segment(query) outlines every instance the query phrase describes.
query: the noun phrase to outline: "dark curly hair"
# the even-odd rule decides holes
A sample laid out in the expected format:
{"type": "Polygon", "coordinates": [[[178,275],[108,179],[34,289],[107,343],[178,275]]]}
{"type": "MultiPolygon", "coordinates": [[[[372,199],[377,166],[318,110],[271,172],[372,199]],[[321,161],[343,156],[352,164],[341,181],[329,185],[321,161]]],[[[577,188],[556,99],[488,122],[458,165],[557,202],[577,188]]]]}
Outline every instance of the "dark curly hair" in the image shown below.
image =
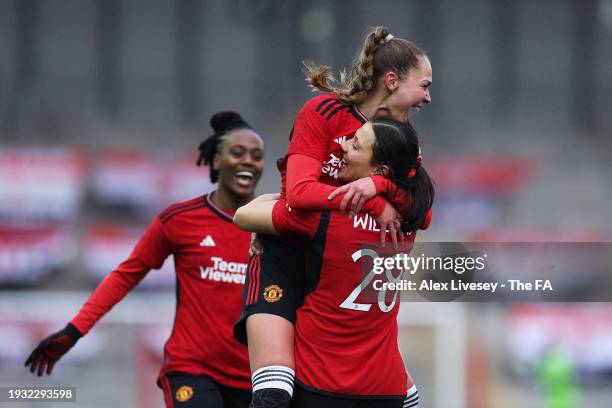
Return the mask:
{"type": "Polygon", "coordinates": [[[222,111],[213,115],[210,120],[210,125],[215,133],[210,136],[199,145],[198,149],[200,153],[196,163],[197,166],[208,165],[210,170],[209,175],[212,183],[216,183],[218,179],[218,170],[213,169],[212,163],[215,153],[218,153],[220,147],[224,136],[230,132],[239,129],[252,129],[252,127],[243,119],[239,113],[231,111],[222,111]]]}

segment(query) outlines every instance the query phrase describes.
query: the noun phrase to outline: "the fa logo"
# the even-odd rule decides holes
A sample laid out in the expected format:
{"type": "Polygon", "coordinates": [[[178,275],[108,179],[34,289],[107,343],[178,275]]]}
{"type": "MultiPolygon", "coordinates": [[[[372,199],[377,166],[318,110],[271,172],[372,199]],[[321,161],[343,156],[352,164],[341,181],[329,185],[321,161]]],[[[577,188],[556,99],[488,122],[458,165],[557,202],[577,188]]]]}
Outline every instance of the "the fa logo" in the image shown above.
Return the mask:
{"type": "Polygon", "coordinates": [[[200,246],[205,247],[212,247],[216,246],[215,242],[212,237],[213,236],[208,235],[200,242],[200,246]]]}

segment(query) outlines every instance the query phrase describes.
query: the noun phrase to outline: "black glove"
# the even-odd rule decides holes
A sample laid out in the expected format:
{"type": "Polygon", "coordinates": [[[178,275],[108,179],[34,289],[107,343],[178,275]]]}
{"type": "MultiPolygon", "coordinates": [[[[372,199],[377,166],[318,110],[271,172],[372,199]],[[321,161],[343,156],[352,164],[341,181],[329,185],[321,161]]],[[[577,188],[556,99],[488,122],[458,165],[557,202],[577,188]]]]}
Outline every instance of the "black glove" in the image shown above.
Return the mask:
{"type": "Polygon", "coordinates": [[[30,370],[33,374],[38,368],[37,375],[42,376],[46,368],[47,374],[50,375],[56,362],[66,353],[70,350],[82,335],[70,322],[64,329],[52,334],[40,342],[40,343],[29,356],[25,363],[26,367],[31,364],[30,370]]]}

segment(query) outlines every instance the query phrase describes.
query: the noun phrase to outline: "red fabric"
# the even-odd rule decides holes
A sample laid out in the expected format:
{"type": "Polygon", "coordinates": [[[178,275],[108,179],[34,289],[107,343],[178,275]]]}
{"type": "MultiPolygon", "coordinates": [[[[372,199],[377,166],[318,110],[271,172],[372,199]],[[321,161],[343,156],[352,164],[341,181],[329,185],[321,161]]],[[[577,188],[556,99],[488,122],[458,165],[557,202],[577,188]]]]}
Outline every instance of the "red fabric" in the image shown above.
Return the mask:
{"type": "MultiPolygon", "coordinates": [[[[379,278],[386,282],[385,274],[374,276],[371,282],[365,282],[363,272],[371,269],[372,257],[358,253],[368,243],[379,243],[379,230],[373,218],[366,214],[359,214],[353,220],[332,210],[329,223],[324,235],[323,260],[316,289],[306,296],[304,305],[298,310],[295,336],[296,346],[296,378],[307,386],[322,391],[353,395],[404,395],[413,384],[411,377],[407,374],[402,357],[397,345],[397,315],[400,303],[399,296],[394,300],[395,292],[387,292],[382,303],[378,301],[378,292],[372,288],[372,283],[379,278]],[[359,292],[356,297],[350,297],[355,291],[359,292]]],[[[322,244],[321,237],[315,235],[321,219],[321,212],[293,210],[289,212],[284,205],[275,207],[276,219],[275,227],[287,233],[299,234],[316,244],[322,244]]],[[[414,242],[416,233],[406,234],[406,243],[414,242]]]]}
{"type": "Polygon", "coordinates": [[[233,325],[241,313],[241,297],[246,275],[250,234],[243,231],[233,224],[231,215],[216,207],[208,195],[173,205],[161,213],[153,220],[127,260],[108,276],[97,288],[72,322],[81,331],[86,331],[144,277],[150,268],[159,269],[168,255],[173,255],[177,279],[178,291],[177,306],[173,330],[164,348],[164,364],[159,376],[171,371],[179,371],[196,375],[207,375],[220,384],[234,388],[249,389],[251,385],[247,348],[233,338],[233,325]]]}
{"type": "Polygon", "coordinates": [[[123,262],[101,282],[90,296],[77,315],[70,322],[76,327],[81,334],[86,335],[100,318],[113,308],[113,306],[123,299],[140,281],[149,272],[150,268],[137,258],[131,255],[128,259],[123,262]]]}
{"type": "MultiPolygon", "coordinates": [[[[286,197],[291,208],[310,210],[338,209],[344,193],[331,201],[326,198],[340,184],[337,178],[343,153],[341,146],[344,141],[352,139],[356,130],[363,125],[365,118],[357,112],[355,108],[341,103],[335,96],[326,94],[314,97],[304,105],[298,114],[293,128],[287,156],[278,163],[281,176],[281,196],[286,197]]],[[[385,201],[375,197],[364,206],[364,210],[377,218],[381,215],[384,209],[385,201]]],[[[394,188],[394,184],[383,177],[373,176],[378,193],[394,188]]]]}
{"type": "Polygon", "coordinates": [[[381,175],[374,175],[370,176],[373,181],[376,189],[377,194],[388,193],[394,190],[396,186],[395,185],[395,184],[385,177],[381,175]]]}
{"type": "Polygon", "coordinates": [[[311,239],[315,234],[320,217],[321,212],[317,211],[307,211],[290,209],[285,198],[281,197],[274,206],[272,212],[272,221],[275,229],[279,235],[297,235],[311,239]]]}
{"type": "Polygon", "coordinates": [[[166,408],[174,408],[174,396],[172,392],[172,388],[168,379],[166,375],[159,376],[158,383],[161,387],[163,391],[164,400],[166,408]]]}
{"type": "Polygon", "coordinates": [[[432,216],[432,212],[431,207],[427,212],[425,220],[422,227],[421,228],[422,230],[426,230],[429,226],[431,222],[432,216]]]}
{"type": "Polygon", "coordinates": [[[337,177],[343,152],[341,146],[345,140],[350,140],[354,135],[355,131],[363,125],[365,118],[359,116],[349,105],[344,105],[333,95],[326,94],[314,97],[305,104],[296,117],[286,158],[279,168],[283,180],[281,186],[281,194],[289,193],[288,200],[291,207],[298,208],[321,209],[327,208],[327,195],[320,191],[322,186],[339,186],[337,177]],[[309,197],[305,197],[292,190],[297,184],[301,192],[314,193],[317,207],[308,207],[314,201],[309,197]],[[303,200],[307,200],[305,205],[303,200]]]}
{"type": "MultiPolygon", "coordinates": [[[[321,163],[306,155],[297,154],[289,156],[287,164],[287,201],[292,209],[323,210],[330,210],[339,209],[344,193],[337,196],[332,200],[328,200],[328,196],[338,187],[322,183],[317,181],[321,174],[321,163]]],[[[386,201],[380,197],[374,197],[364,204],[363,210],[371,214],[376,218],[381,215],[386,201]]]]}

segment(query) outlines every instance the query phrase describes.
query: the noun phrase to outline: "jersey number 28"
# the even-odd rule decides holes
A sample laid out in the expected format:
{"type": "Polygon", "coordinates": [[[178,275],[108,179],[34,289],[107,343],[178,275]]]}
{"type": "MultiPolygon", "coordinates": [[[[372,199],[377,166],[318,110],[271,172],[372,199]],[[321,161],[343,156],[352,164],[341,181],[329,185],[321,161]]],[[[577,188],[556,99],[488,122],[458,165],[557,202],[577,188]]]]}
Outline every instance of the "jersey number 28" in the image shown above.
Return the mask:
{"type": "MultiPolygon", "coordinates": [[[[356,287],[352,291],[349,295],[339,306],[346,309],[367,312],[371,309],[372,304],[368,303],[357,303],[356,300],[358,297],[370,284],[375,275],[373,268],[356,287]]],[[[399,291],[395,291],[391,303],[387,306],[386,299],[386,285],[384,288],[378,291],[378,305],[380,310],[385,313],[390,311],[394,308],[399,291]]],[[[352,258],[353,262],[358,262],[362,257],[367,256],[371,257],[373,260],[379,257],[378,253],[371,249],[361,249],[352,253],[352,258]]],[[[401,279],[401,273],[399,273],[397,277],[393,275],[392,270],[386,268],[385,272],[388,282],[393,282],[398,283],[401,279]]]]}

